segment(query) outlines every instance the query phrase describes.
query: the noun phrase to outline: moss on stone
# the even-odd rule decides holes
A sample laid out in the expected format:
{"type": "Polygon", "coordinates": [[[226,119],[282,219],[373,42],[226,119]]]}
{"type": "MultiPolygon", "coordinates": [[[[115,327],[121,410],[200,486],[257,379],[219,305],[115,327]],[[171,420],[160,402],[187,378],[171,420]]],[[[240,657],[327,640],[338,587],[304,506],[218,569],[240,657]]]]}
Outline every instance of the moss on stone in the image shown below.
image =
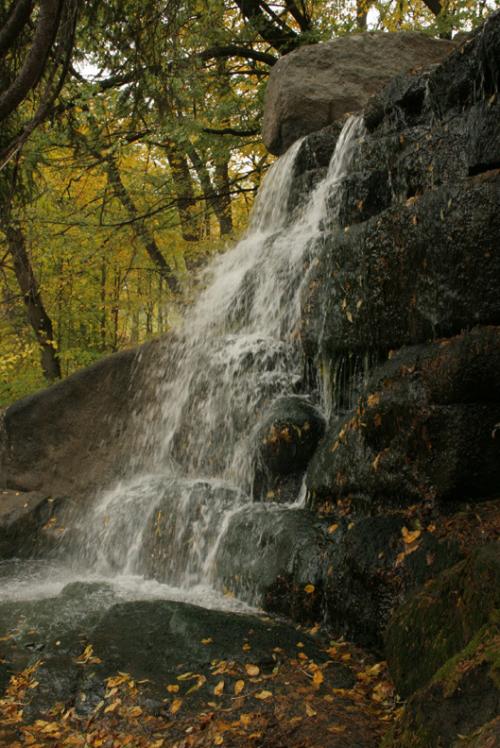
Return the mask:
{"type": "Polygon", "coordinates": [[[449,660],[466,646],[484,624],[488,622],[493,611],[500,606],[500,543],[492,543],[474,551],[468,559],[457,564],[443,573],[410,598],[393,616],[386,633],[386,654],[392,676],[399,691],[403,696],[407,696],[430,681],[434,674],[449,660]]]}

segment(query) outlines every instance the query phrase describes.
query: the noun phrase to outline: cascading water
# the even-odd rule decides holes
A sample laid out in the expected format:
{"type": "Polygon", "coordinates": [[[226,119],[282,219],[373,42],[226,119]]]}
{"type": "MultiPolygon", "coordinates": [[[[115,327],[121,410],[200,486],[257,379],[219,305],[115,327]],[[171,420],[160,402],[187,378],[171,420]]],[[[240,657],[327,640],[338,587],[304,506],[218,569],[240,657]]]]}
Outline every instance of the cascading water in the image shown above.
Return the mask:
{"type": "MultiPolygon", "coordinates": [[[[236,247],[222,256],[212,265],[207,285],[159,362],[161,381],[153,403],[143,410],[126,478],[99,496],[70,536],[74,570],[107,578],[157,579],[169,587],[193,592],[201,604],[209,604],[213,590],[222,588],[221,564],[229,551],[224,542],[232,525],[239,524],[247,528],[254,515],[276,513],[275,530],[279,532],[278,506],[252,503],[252,437],[263,415],[277,396],[300,391],[304,366],[298,335],[301,289],[307,281],[307,271],[324,232],[332,229],[342,180],[349,167],[362,126],[360,118],[351,118],[343,128],[327,173],[310,197],[290,214],[288,206],[296,159],[303,141],[296,142],[271,168],[257,198],[249,231],[236,247]]],[[[242,585],[235,593],[258,603],[255,593],[242,585]]],[[[299,499],[294,511],[301,511],[299,499]]]]}

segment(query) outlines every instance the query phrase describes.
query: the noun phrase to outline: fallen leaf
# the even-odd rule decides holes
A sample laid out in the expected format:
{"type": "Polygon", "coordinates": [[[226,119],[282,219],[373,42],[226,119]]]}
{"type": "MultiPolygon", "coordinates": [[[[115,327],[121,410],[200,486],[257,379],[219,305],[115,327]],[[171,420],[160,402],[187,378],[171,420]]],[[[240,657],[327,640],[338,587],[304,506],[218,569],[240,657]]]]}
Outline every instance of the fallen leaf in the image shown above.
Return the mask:
{"type": "Polygon", "coordinates": [[[328,527],[328,532],[329,534],[333,534],[338,528],[339,525],[336,523],[332,524],[328,527]]]}
{"type": "Polygon", "coordinates": [[[203,675],[198,675],[196,681],[196,682],[186,693],[186,695],[188,695],[199,690],[206,682],[207,678],[203,675]]]}
{"type": "Polygon", "coordinates": [[[310,594],[314,593],[315,589],[315,586],[312,584],[308,584],[304,587],[304,591],[308,594],[310,594]]]}
{"type": "Polygon", "coordinates": [[[260,691],[254,694],[255,698],[259,700],[267,700],[267,699],[272,697],[273,696],[272,692],[265,690],[260,691]]]}
{"type": "Polygon", "coordinates": [[[218,682],[216,686],[214,688],[214,693],[216,696],[220,696],[224,689],[225,683],[223,680],[218,682]]]}
{"type": "Polygon", "coordinates": [[[206,639],[202,639],[201,642],[204,645],[208,645],[214,642],[212,638],[204,638],[206,639]]]}
{"type": "Polygon", "coordinates": [[[109,713],[114,712],[121,703],[121,699],[117,699],[106,707],[104,710],[104,713],[109,713]]]}
{"type": "Polygon", "coordinates": [[[245,664],[245,669],[248,675],[252,677],[258,676],[260,672],[260,668],[258,666],[251,664],[245,664]]]}
{"type": "Polygon", "coordinates": [[[170,684],[166,686],[166,690],[170,693],[175,693],[179,692],[179,685],[175,684],[170,684]]]}
{"type": "Polygon", "coordinates": [[[318,668],[314,673],[312,681],[314,686],[318,689],[320,687],[324,680],[324,676],[322,672],[318,668]]]}
{"type": "Polygon", "coordinates": [[[170,707],[170,713],[172,714],[176,714],[180,709],[182,705],[182,699],[175,699],[172,703],[170,707]]]}
{"type": "Polygon", "coordinates": [[[315,709],[308,703],[306,703],[305,706],[305,710],[308,717],[313,717],[317,715],[317,713],[315,709]]]}
{"type": "Polygon", "coordinates": [[[406,527],[402,527],[401,533],[403,537],[404,543],[409,545],[419,538],[421,534],[421,530],[417,529],[413,531],[409,531],[406,527]]]}
{"type": "Polygon", "coordinates": [[[243,692],[245,686],[245,682],[242,680],[237,680],[234,686],[234,692],[236,696],[237,696],[243,692]]]}

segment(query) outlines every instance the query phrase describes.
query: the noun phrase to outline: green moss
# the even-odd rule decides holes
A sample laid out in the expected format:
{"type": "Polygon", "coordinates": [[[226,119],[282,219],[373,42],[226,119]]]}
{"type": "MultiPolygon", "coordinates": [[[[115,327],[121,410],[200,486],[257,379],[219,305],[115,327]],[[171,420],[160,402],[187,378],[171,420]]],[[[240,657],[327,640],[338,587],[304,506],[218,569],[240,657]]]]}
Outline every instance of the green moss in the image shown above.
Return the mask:
{"type": "Polygon", "coordinates": [[[493,543],[476,550],[466,561],[462,561],[446,571],[414,595],[397,611],[389,625],[386,635],[386,654],[392,676],[401,695],[407,696],[431,680],[435,673],[474,638],[479,629],[488,622],[494,610],[500,607],[500,543],[493,543]]]}

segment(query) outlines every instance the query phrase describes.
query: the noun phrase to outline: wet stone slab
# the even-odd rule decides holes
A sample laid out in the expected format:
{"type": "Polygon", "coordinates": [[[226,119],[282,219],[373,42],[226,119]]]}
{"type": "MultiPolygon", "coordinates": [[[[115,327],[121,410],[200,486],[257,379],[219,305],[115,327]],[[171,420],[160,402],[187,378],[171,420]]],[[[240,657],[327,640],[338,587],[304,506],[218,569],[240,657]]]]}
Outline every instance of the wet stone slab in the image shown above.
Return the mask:
{"type": "Polygon", "coordinates": [[[233,744],[226,735],[225,745],[246,745],[242,738],[254,730],[268,736],[270,745],[296,745],[291,735],[306,730],[303,737],[335,727],[330,733],[344,736],[343,746],[374,745],[388,718],[388,706],[370,698],[381,668],[369,671],[373,664],[341,642],[336,646],[316,635],[268,617],[202,608],[191,604],[162,600],[119,601],[109,584],[83,583],[68,584],[58,596],[42,600],[0,603],[0,681],[4,694],[0,704],[4,725],[0,745],[28,745],[33,734],[39,742],[59,734],[60,745],[79,745],[87,725],[108,735],[135,734],[133,746],[154,745],[153,736],[159,734],[165,746],[174,744],[178,734],[197,735],[205,730],[219,730],[208,743],[191,741],[185,745],[210,745],[220,732],[231,731],[233,744]]]}

